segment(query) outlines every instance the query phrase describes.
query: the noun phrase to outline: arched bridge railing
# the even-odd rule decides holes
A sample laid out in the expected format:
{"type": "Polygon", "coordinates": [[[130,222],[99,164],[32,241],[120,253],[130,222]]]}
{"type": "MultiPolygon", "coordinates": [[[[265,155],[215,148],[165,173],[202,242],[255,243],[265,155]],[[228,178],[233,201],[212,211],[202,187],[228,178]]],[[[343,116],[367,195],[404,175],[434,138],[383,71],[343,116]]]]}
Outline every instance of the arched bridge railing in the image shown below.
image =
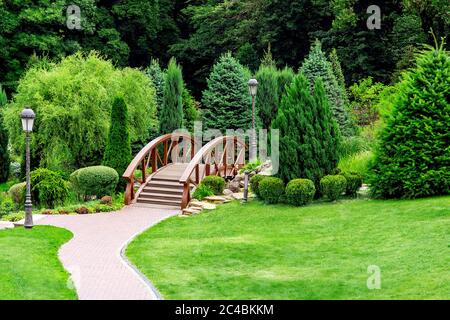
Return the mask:
{"type": "Polygon", "coordinates": [[[127,180],[127,184],[125,194],[125,204],[129,204],[135,199],[135,187],[136,183],[139,185],[145,184],[148,178],[148,169],[151,168],[151,173],[155,173],[161,168],[171,163],[186,163],[193,159],[195,154],[195,140],[190,134],[181,132],[163,135],[153,140],[149,143],[137,154],[123,174],[123,177],[127,180]],[[140,173],[137,177],[136,172],[140,173]]]}
{"type": "Polygon", "coordinates": [[[186,208],[190,200],[190,184],[198,185],[205,176],[214,175],[220,176],[225,178],[235,176],[240,168],[245,164],[245,141],[235,136],[226,136],[216,138],[205,145],[197,152],[184,171],[179,181],[183,186],[183,192],[181,208],[186,208]]]}

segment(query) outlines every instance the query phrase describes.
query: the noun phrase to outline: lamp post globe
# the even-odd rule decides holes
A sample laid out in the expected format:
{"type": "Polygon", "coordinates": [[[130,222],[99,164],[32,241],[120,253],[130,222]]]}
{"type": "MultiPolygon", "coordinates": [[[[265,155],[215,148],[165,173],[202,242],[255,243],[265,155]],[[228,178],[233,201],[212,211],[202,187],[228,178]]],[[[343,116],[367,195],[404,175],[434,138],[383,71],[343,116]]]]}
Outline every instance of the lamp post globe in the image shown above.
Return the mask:
{"type": "Polygon", "coordinates": [[[25,209],[25,220],[24,227],[29,229],[33,227],[32,210],[31,192],[30,177],[30,132],[32,132],[34,124],[35,114],[33,110],[29,107],[25,107],[20,116],[22,124],[22,128],[26,135],[26,186],[25,209]]]}
{"type": "Polygon", "coordinates": [[[248,82],[249,92],[252,98],[252,130],[250,140],[250,146],[249,157],[251,162],[256,161],[257,155],[256,131],[256,126],[255,103],[255,99],[257,91],[258,81],[255,79],[250,79],[248,82]]]}

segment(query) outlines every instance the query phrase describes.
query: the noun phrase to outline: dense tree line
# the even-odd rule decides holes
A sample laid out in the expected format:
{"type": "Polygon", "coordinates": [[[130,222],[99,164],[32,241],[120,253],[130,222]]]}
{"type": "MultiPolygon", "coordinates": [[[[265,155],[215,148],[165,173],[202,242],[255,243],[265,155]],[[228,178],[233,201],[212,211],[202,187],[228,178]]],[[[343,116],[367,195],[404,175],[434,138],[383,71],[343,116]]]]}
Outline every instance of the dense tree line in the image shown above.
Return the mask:
{"type": "Polygon", "coordinates": [[[152,58],[158,58],[165,66],[172,55],[183,67],[186,83],[194,95],[199,98],[212,67],[222,54],[231,51],[240,62],[254,72],[269,45],[277,67],[292,66],[295,70],[300,66],[315,38],[320,39],[327,54],[336,47],[346,81],[354,82],[371,75],[376,81],[389,82],[398,76],[398,71],[413,64],[412,54],[418,43],[426,42],[431,43],[432,39],[428,32],[432,27],[438,38],[449,33],[450,23],[448,18],[449,4],[446,0],[431,1],[427,0],[378,1],[356,0],[229,0],[122,0],[118,1],[82,0],[74,1],[80,8],[81,29],[67,27],[67,8],[73,1],[59,0],[24,1],[1,1],[0,7],[0,81],[8,91],[15,91],[18,80],[28,65],[36,61],[35,56],[47,56],[51,59],[68,55],[80,50],[87,51],[95,49],[119,66],[148,67],[152,58]],[[365,24],[369,15],[366,11],[370,4],[378,4],[382,14],[381,29],[369,30],[365,24]]]}

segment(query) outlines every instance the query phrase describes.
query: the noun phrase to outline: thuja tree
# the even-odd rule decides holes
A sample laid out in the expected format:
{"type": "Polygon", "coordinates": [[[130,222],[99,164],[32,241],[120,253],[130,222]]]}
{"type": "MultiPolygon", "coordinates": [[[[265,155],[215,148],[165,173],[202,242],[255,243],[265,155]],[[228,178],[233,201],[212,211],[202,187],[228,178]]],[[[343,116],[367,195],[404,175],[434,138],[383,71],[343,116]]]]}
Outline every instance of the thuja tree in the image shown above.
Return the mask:
{"type": "Polygon", "coordinates": [[[278,94],[277,69],[273,66],[268,66],[262,65],[259,69],[255,76],[258,82],[258,88],[256,98],[256,103],[258,104],[259,114],[263,127],[267,129],[270,128],[271,123],[277,112],[279,101],[278,94]]]}
{"type": "Polygon", "coordinates": [[[332,116],[322,81],[317,79],[312,94],[307,78],[302,74],[298,74],[293,80],[292,84],[286,88],[286,93],[283,97],[277,115],[272,124],[272,128],[280,130],[279,177],[286,182],[296,178],[309,178],[318,186],[321,178],[332,171],[337,165],[340,136],[338,127],[332,116]]]}
{"type": "Polygon", "coordinates": [[[344,105],[348,107],[349,103],[349,100],[346,88],[345,80],[342,69],[340,61],[335,48],[333,48],[329,55],[329,59],[332,69],[333,73],[335,76],[338,84],[341,90],[342,98],[343,96],[344,105]]]}
{"type": "Polygon", "coordinates": [[[321,43],[317,40],[313,45],[308,56],[303,63],[300,70],[305,74],[309,81],[311,90],[313,90],[315,80],[319,77],[323,79],[326,94],[332,109],[333,114],[339,126],[342,133],[347,136],[353,134],[353,127],[348,113],[346,109],[344,96],[340,86],[333,72],[332,67],[321,48],[321,43]]]}
{"type": "Polygon", "coordinates": [[[202,103],[203,123],[206,128],[212,128],[224,131],[227,129],[246,129],[251,127],[252,122],[251,103],[247,84],[251,74],[228,52],[220,57],[219,61],[213,66],[211,73],[207,80],[208,87],[203,93],[202,103]]]}
{"type": "Polygon", "coordinates": [[[10,165],[10,160],[8,148],[8,134],[6,129],[4,125],[3,114],[3,108],[7,101],[6,94],[0,84],[0,183],[7,181],[9,175],[10,165]]]}
{"type": "Polygon", "coordinates": [[[160,114],[162,105],[163,104],[164,84],[164,73],[160,66],[159,61],[156,59],[152,59],[150,64],[145,71],[145,72],[151,79],[155,87],[156,91],[156,101],[158,113],[158,115],[160,114]]]}
{"type": "Polygon", "coordinates": [[[103,165],[113,168],[118,172],[119,176],[123,174],[130,162],[132,154],[128,118],[128,109],[123,97],[118,96],[115,99],[112,106],[111,117],[111,121],[107,144],[103,159],[103,165]]]}
{"type": "Polygon", "coordinates": [[[164,86],[163,103],[159,117],[160,127],[160,133],[163,134],[170,133],[182,127],[183,123],[183,107],[182,98],[184,87],[181,68],[173,57],[169,62],[167,70],[165,75],[164,86]]]}
{"type": "Polygon", "coordinates": [[[286,66],[286,67],[280,70],[278,70],[277,74],[278,94],[279,102],[281,102],[282,98],[286,91],[286,86],[292,85],[291,84],[293,79],[295,75],[295,74],[292,68],[286,66]]]}
{"type": "Polygon", "coordinates": [[[443,50],[443,43],[439,48],[430,48],[418,55],[415,68],[405,74],[395,100],[393,113],[381,135],[372,170],[374,174],[371,180],[371,189],[375,196],[386,198],[412,198],[446,194],[450,194],[450,150],[449,146],[450,136],[450,57],[448,51],[443,50]]]}

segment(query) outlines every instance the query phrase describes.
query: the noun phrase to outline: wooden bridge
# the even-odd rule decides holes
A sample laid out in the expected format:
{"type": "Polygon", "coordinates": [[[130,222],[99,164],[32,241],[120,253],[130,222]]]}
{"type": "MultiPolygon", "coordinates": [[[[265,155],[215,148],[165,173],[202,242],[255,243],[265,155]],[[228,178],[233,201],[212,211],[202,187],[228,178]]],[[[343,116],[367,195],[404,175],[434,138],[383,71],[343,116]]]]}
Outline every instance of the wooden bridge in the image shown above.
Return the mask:
{"type": "Polygon", "coordinates": [[[122,176],[128,181],[125,193],[125,205],[136,203],[145,204],[154,207],[160,207],[186,208],[191,198],[191,194],[205,176],[214,175],[229,178],[234,177],[245,163],[245,142],[236,136],[226,136],[215,138],[203,146],[199,145],[191,135],[186,133],[174,133],[161,136],[148,143],[134,158],[122,176]]]}

